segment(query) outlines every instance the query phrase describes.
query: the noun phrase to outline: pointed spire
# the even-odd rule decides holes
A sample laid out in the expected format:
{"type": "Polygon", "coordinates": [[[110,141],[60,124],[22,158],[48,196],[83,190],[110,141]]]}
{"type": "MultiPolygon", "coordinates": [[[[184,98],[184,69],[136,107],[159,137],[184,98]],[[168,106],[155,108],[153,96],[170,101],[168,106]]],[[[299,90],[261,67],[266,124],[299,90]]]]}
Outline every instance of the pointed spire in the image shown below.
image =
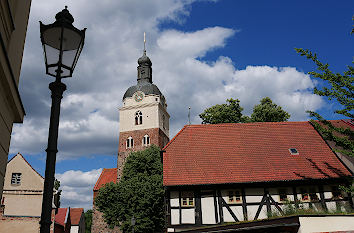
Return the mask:
{"type": "Polygon", "coordinates": [[[144,31],[144,50],[143,54],[146,55],[146,34],[144,31]]]}

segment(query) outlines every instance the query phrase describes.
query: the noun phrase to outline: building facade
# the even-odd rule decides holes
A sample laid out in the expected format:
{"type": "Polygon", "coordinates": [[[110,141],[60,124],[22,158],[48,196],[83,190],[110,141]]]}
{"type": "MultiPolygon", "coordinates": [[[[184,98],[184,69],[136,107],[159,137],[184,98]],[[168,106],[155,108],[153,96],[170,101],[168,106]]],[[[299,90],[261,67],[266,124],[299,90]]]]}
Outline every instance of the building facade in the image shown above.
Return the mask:
{"type": "MultiPolygon", "coordinates": [[[[1,230],[6,228],[7,232],[38,232],[40,227],[39,222],[41,214],[44,179],[26,160],[19,152],[9,161],[7,165],[4,186],[1,206],[2,204],[2,217],[0,223],[0,232],[4,232],[1,230]],[[27,231],[17,231],[17,229],[21,229],[21,227],[27,231]]],[[[56,195],[56,191],[53,198],[57,200],[56,195]]],[[[54,216],[55,209],[53,209],[53,220],[54,216]]],[[[53,207],[55,208],[55,203],[53,203],[53,207]]],[[[53,231],[53,224],[51,228],[53,231]]]]}
{"type": "MultiPolygon", "coordinates": [[[[109,169],[104,169],[95,186],[93,191],[94,198],[96,197],[100,188],[105,184],[109,182],[117,182],[121,179],[125,162],[131,152],[143,150],[153,144],[162,149],[169,142],[169,122],[170,116],[167,111],[167,104],[165,98],[159,89],[152,81],[152,63],[145,50],[143,56],[138,59],[137,76],[137,84],[128,88],[123,97],[123,106],[119,109],[120,125],[117,168],[109,169]]],[[[111,229],[108,228],[103,219],[103,215],[96,208],[93,204],[93,212],[92,233],[107,232],[119,232],[119,228],[111,229]]]]}
{"type": "Polygon", "coordinates": [[[169,232],[176,232],[184,229],[228,223],[264,219],[276,215],[280,216],[290,208],[312,209],[314,211],[346,211],[353,207],[351,194],[340,191],[338,185],[350,185],[351,172],[339,159],[309,122],[281,122],[271,123],[258,123],[221,124],[213,125],[193,125],[185,126],[169,143],[164,149],[163,158],[164,185],[166,190],[166,223],[169,232]]]}
{"type": "Polygon", "coordinates": [[[8,154],[13,123],[22,123],[25,112],[22,103],[18,90],[19,80],[24,46],[30,9],[31,0],[4,0],[0,2],[0,130],[1,134],[0,141],[0,198],[1,198],[5,173],[8,158],[8,154]]]}

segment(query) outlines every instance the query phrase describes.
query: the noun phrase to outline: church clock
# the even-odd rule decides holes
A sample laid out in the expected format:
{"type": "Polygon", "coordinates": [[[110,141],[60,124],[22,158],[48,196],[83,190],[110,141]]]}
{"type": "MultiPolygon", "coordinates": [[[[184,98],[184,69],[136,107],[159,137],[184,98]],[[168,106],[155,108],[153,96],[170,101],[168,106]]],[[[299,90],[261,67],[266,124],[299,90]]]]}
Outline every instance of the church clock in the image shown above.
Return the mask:
{"type": "Polygon", "coordinates": [[[138,92],[134,93],[134,98],[136,102],[141,102],[142,101],[144,97],[144,93],[140,91],[136,91],[138,92]]]}

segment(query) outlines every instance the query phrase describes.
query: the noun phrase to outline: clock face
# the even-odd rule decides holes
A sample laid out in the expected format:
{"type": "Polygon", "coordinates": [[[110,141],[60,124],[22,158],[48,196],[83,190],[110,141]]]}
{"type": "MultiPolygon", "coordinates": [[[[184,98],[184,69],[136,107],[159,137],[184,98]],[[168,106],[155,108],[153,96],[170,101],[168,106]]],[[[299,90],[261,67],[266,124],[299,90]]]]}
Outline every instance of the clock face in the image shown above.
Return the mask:
{"type": "Polygon", "coordinates": [[[135,93],[134,96],[135,101],[138,102],[142,101],[144,97],[144,93],[140,91],[139,91],[135,93]]]}

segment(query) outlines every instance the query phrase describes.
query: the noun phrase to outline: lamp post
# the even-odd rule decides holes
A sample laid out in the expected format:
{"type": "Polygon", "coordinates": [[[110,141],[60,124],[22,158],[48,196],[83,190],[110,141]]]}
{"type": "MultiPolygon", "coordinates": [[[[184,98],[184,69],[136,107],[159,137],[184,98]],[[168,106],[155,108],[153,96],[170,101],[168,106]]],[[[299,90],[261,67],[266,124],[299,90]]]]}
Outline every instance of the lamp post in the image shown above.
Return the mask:
{"type": "Polygon", "coordinates": [[[134,233],[134,229],[136,222],[135,218],[136,217],[132,216],[131,221],[132,229],[132,233],[134,233]]]}
{"type": "Polygon", "coordinates": [[[46,165],[41,217],[40,224],[41,224],[40,233],[49,233],[51,224],[52,207],[54,180],[57,147],[58,131],[60,111],[60,106],[63,93],[66,89],[66,85],[60,81],[61,79],[71,77],[76,64],[83,48],[86,28],[82,30],[76,28],[72,25],[74,19],[67,9],[67,5],[62,11],[56,14],[56,20],[54,23],[45,25],[40,21],[40,34],[44,52],[46,70],[46,74],[55,77],[55,81],[49,84],[49,88],[51,91],[52,104],[51,109],[49,130],[46,165]]]}

